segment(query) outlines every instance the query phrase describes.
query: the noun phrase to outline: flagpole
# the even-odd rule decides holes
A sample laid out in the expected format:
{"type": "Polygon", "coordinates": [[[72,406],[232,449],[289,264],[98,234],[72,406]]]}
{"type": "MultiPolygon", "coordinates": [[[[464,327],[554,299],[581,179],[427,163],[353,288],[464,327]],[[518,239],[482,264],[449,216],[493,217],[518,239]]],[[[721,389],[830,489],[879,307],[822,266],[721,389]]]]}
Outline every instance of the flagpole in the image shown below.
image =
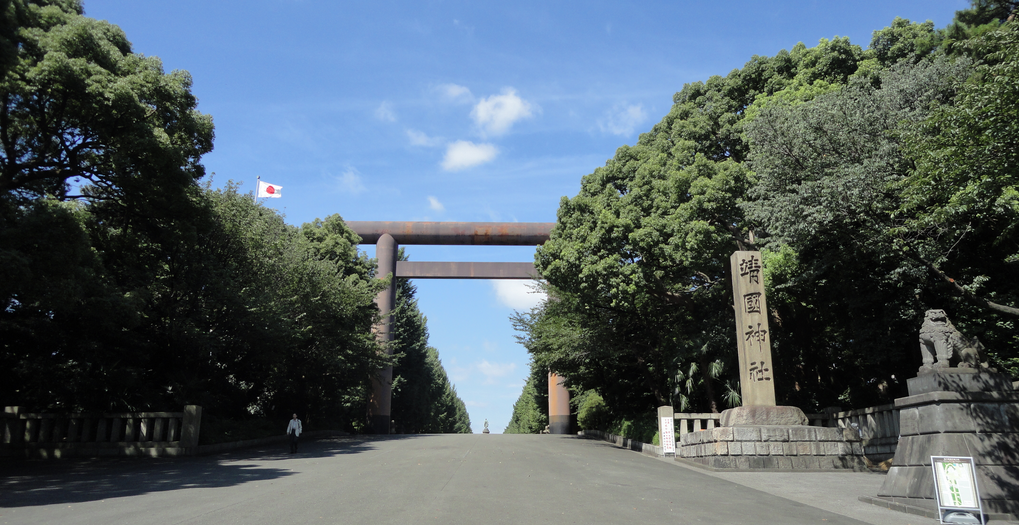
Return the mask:
{"type": "Polygon", "coordinates": [[[256,177],[256,186],[255,191],[253,196],[254,200],[254,204],[257,205],[258,201],[258,195],[260,179],[260,175],[256,177]]]}

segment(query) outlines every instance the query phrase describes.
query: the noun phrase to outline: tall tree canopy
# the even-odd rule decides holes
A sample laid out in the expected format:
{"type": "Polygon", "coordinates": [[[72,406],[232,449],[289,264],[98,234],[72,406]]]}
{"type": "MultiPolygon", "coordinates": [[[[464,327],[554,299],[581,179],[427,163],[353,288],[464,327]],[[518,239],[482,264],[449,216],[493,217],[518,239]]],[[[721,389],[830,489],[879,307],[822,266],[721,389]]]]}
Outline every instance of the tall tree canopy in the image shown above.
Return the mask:
{"type": "Polygon", "coordinates": [[[188,403],[200,404],[218,417],[277,416],[298,411],[307,418],[358,428],[362,422],[371,376],[388,363],[370,330],[379,315],[372,299],[384,282],[373,279],[374,263],[356,248],[359,240],[338,215],[295,228],[230,185],[216,192],[197,183],[205,173],[199,159],[213,147],[212,118],[199,112],[187,71],[164,73],[158,58],[135,54],[121,29],[83,16],[79,1],[5,0],[0,3],[0,264],[6,273],[0,287],[0,398],[33,409],[92,410],[177,409],[188,403]]]}
{"type": "Polygon", "coordinates": [[[866,51],[842,37],[752,60],[726,76],[686,85],[674,98],[672,110],[633,146],[622,146],[605,166],[582,178],[579,195],[562,199],[550,241],[538,249],[535,260],[548,284],[549,302],[514,319],[537,368],[560,373],[577,392],[595,388],[615,417],[630,417],[667,402],[680,409],[715,410],[739,403],[728,259],[733,250],[755,248],[763,250],[778,400],[813,412],[830,405],[864,406],[900,396],[917,367],[916,332],[926,308],[946,308],[961,329],[984,339],[998,365],[1016,372],[1014,320],[1017,208],[1015,143],[1016,27],[998,15],[1015,9],[1011,2],[976,2],[944,30],[898,18],[875,34],[866,51]]]}
{"type": "MultiPolygon", "coordinates": [[[[457,394],[439,359],[438,350],[428,345],[428,333],[425,316],[419,311],[415,297],[416,288],[408,279],[397,279],[397,298],[394,316],[395,343],[394,352],[400,356],[394,371],[392,406],[392,416],[398,433],[471,433],[471,425],[465,404],[457,394]]],[[[399,254],[400,260],[407,260],[402,249],[399,254]]]]}

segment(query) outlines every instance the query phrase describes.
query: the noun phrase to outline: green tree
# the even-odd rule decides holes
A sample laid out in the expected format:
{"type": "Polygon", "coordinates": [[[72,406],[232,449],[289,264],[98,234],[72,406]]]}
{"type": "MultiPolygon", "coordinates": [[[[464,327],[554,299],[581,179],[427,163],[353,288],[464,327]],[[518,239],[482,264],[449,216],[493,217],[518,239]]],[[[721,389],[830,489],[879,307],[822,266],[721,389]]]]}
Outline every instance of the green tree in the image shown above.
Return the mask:
{"type": "Polygon", "coordinates": [[[201,215],[195,182],[204,173],[198,159],[212,148],[212,118],[197,111],[187,72],[163,73],[159,60],[133,54],[124,34],[116,26],[83,17],[80,2],[11,0],[0,3],[0,234],[7,240],[0,249],[0,258],[19,280],[7,279],[0,293],[5,369],[8,399],[37,406],[94,407],[132,406],[141,398],[153,392],[142,378],[151,367],[148,352],[133,352],[151,341],[138,338],[135,329],[143,322],[147,294],[137,281],[124,285],[125,275],[141,276],[154,268],[161,241],[195,231],[186,216],[201,215]],[[101,237],[123,241],[120,261],[111,266],[111,254],[96,246],[95,224],[102,224],[101,237]],[[77,197],[92,204],[87,207],[56,203],[77,197]]]}
{"type": "Polygon", "coordinates": [[[11,0],[4,3],[5,33],[11,33],[11,20],[17,29],[6,39],[5,62],[0,88],[0,194],[8,206],[49,195],[62,200],[72,195],[70,182],[91,184],[81,196],[91,200],[110,200],[147,211],[173,205],[178,192],[205,174],[199,158],[212,149],[212,118],[197,111],[197,99],[190,93],[191,77],[185,70],[165,74],[158,58],[134,54],[124,33],[114,25],[82,16],[81,3],[72,0],[44,1],[11,0]]]}
{"type": "Polygon", "coordinates": [[[543,309],[523,316],[518,323],[537,364],[564,375],[572,387],[582,390],[595,388],[615,415],[625,418],[643,413],[657,405],[681,403],[684,396],[692,406],[721,409],[721,395],[731,400],[732,385],[712,374],[719,369],[736,370],[727,257],[735,249],[753,247],[749,224],[738,204],[753,181],[744,163],[748,150],[743,134],[745,117],[756,101],[767,99],[788,88],[805,93],[791,98],[807,100],[844,82],[856,72],[864,52],[841,37],[809,48],[799,43],[791,52],[782,51],[774,57],[753,57],[740,71],[685,86],[675,97],[671,111],[633,146],[623,146],[607,164],[582,179],[579,195],[561,202],[551,239],[536,253],[536,264],[550,285],[550,300],[543,309]],[[701,376],[690,382],[691,369],[701,376]]]}
{"type": "Polygon", "coordinates": [[[1019,260],[1019,245],[1015,240],[1019,224],[1019,156],[1015,146],[1019,138],[1019,68],[1014,57],[1019,51],[1019,25],[1012,23],[998,31],[984,35],[972,46],[986,49],[986,62],[978,67],[973,80],[965,85],[954,104],[940,106],[920,125],[910,130],[907,149],[917,168],[904,184],[900,215],[906,219],[903,230],[943,240],[932,250],[909,246],[910,253],[932,271],[947,288],[975,306],[1018,317],[1019,308],[1007,305],[1019,303],[1012,276],[1014,263],[1019,260]],[[980,269],[959,268],[960,259],[969,262],[977,249],[982,255],[980,269]],[[946,264],[959,273],[943,268],[946,264]]]}
{"type": "Polygon", "coordinates": [[[511,419],[503,433],[509,434],[540,434],[549,423],[548,414],[548,376],[546,371],[535,366],[533,360],[530,367],[531,371],[526,381],[520,396],[514,404],[511,419]]]}
{"type": "MultiPolygon", "coordinates": [[[[395,343],[394,352],[400,358],[394,369],[392,414],[400,433],[471,433],[470,422],[465,405],[456,393],[455,388],[449,381],[435,348],[428,346],[427,320],[417,307],[416,288],[408,279],[397,279],[397,298],[394,316],[395,343]]],[[[398,259],[407,260],[401,248],[398,259]]]]}

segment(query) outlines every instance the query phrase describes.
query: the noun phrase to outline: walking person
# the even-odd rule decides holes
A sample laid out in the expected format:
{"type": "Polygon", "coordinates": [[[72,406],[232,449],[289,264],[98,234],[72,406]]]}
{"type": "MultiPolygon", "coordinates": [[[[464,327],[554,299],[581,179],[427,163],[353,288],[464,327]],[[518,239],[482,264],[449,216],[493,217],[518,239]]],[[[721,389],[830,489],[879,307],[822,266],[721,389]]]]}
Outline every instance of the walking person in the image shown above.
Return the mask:
{"type": "Polygon", "coordinates": [[[296,413],[294,413],[289,423],[287,430],[287,435],[289,436],[290,446],[290,451],[292,454],[297,452],[298,446],[298,440],[299,436],[302,432],[302,424],[296,413]]]}

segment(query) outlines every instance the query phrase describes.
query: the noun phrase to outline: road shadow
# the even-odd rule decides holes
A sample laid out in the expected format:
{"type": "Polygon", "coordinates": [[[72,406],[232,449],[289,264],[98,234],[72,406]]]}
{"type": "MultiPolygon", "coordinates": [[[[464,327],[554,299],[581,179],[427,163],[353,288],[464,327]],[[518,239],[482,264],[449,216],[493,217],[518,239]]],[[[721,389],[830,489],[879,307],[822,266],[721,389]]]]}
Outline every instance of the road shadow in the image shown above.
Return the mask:
{"type": "Polygon", "coordinates": [[[222,459],[264,461],[277,461],[304,458],[325,458],[371,451],[376,449],[374,442],[400,440],[410,440],[424,437],[428,434],[405,434],[401,435],[349,435],[320,438],[300,442],[297,453],[292,455],[289,451],[289,441],[275,444],[253,447],[207,456],[222,459]]]}
{"type": "Polygon", "coordinates": [[[203,488],[219,488],[278,479],[301,474],[291,470],[286,461],[320,459],[367,452],[376,449],[374,443],[381,440],[414,439],[417,435],[392,436],[347,436],[310,440],[301,444],[297,454],[289,454],[289,443],[251,448],[202,457],[172,458],[103,458],[48,460],[0,460],[0,508],[10,508],[77,503],[140,495],[157,492],[203,488]]]}

